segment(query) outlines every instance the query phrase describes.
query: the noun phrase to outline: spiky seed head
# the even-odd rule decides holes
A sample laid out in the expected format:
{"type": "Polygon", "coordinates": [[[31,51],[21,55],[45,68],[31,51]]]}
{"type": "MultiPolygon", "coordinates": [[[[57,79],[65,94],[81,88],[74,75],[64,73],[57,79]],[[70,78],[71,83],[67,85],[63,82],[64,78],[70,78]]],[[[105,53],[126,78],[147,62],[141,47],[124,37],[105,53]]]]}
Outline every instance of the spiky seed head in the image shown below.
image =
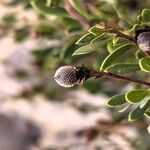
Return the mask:
{"type": "Polygon", "coordinates": [[[147,52],[145,51],[150,51],[150,31],[146,31],[141,33],[137,36],[137,43],[138,45],[141,50],[147,52]]]}
{"type": "Polygon", "coordinates": [[[63,66],[57,69],[55,74],[54,77],[55,81],[60,85],[64,87],[71,87],[75,85],[77,81],[77,75],[75,67],[69,66],[63,66]]]}

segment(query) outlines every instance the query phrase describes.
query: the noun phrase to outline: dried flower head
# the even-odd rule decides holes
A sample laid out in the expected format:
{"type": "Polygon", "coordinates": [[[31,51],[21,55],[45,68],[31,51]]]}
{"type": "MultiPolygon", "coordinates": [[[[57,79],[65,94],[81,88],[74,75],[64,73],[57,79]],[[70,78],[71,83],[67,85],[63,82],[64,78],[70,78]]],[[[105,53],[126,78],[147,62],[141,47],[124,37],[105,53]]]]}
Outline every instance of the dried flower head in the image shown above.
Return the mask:
{"type": "Polygon", "coordinates": [[[60,85],[64,87],[72,87],[76,84],[82,84],[89,76],[89,71],[83,66],[78,67],[74,66],[63,66],[59,68],[58,68],[54,76],[55,81],[60,85]]]}
{"type": "Polygon", "coordinates": [[[150,31],[144,31],[140,33],[137,35],[137,43],[140,49],[145,52],[150,51],[150,31]]]}

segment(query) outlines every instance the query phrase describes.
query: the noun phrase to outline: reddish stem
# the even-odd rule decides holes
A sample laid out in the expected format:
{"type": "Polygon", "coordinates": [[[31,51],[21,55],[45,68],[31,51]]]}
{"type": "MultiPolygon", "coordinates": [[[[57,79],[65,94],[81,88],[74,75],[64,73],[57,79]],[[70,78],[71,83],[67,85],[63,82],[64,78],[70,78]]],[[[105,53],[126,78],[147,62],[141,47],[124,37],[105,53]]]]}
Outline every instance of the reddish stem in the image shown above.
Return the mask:
{"type": "Polygon", "coordinates": [[[149,82],[141,81],[143,80],[138,80],[126,77],[118,75],[108,72],[99,72],[92,70],[90,70],[90,77],[96,77],[97,78],[104,77],[113,78],[111,79],[126,81],[135,83],[148,86],[149,87],[150,87],[150,83],[149,82]]]}

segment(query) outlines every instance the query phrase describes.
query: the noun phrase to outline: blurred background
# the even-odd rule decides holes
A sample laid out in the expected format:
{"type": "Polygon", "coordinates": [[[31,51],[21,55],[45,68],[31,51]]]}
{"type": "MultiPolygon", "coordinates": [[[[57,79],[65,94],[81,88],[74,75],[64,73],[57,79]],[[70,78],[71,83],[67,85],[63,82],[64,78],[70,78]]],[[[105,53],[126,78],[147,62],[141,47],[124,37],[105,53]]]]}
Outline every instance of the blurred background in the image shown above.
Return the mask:
{"type": "MultiPolygon", "coordinates": [[[[149,121],[145,119],[134,122],[127,122],[127,116],[128,112],[119,113],[117,108],[111,109],[104,105],[108,98],[116,94],[123,93],[134,88],[133,86],[123,82],[118,82],[107,79],[91,80],[87,81],[84,85],[72,88],[63,88],[56,84],[53,78],[56,69],[62,65],[71,64],[84,64],[90,68],[98,70],[101,63],[108,53],[106,50],[93,52],[89,55],[75,56],[71,55],[77,47],[74,43],[86,32],[90,25],[84,22],[76,20],[76,16],[69,10],[73,9],[67,1],[59,0],[53,0],[51,6],[63,5],[69,11],[70,17],[66,18],[62,18],[57,15],[51,15],[45,16],[38,13],[33,9],[27,0],[0,0],[0,150],[150,150],[150,137],[147,131],[149,121]]],[[[103,1],[99,0],[82,0],[86,8],[97,17],[92,20],[95,24],[102,21],[109,22],[118,22],[121,27],[128,28],[132,27],[130,23],[135,21],[136,17],[144,7],[150,6],[150,0],[107,0],[103,1]],[[112,2],[115,2],[116,9],[120,10],[121,18],[129,17],[128,22],[118,21],[117,15],[112,6],[112,2]]],[[[134,77],[136,75],[130,74],[134,77]]]]}

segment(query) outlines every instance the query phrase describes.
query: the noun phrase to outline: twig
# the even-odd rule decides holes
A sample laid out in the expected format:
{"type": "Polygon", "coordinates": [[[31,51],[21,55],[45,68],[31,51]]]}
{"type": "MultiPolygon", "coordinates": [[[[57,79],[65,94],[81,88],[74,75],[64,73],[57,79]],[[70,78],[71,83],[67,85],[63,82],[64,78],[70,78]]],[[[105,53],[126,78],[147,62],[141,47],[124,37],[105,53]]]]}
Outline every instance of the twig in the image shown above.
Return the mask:
{"type": "Polygon", "coordinates": [[[89,70],[90,72],[90,77],[100,78],[101,77],[106,77],[111,78],[116,80],[120,80],[124,81],[131,82],[139,84],[148,86],[149,87],[150,87],[150,83],[149,82],[141,81],[143,80],[138,80],[126,77],[118,75],[108,72],[98,72],[93,70],[89,70]]]}
{"type": "Polygon", "coordinates": [[[112,78],[113,79],[122,80],[130,82],[138,83],[139,84],[146,85],[150,87],[150,83],[140,80],[133,79],[126,77],[114,74],[110,73],[107,73],[103,72],[103,76],[106,77],[112,78]]]}
{"type": "Polygon", "coordinates": [[[77,12],[72,6],[69,1],[66,1],[66,6],[65,4],[66,9],[70,15],[81,23],[85,28],[89,29],[92,25],[93,24],[84,17],[77,12]]]}
{"type": "Polygon", "coordinates": [[[102,25],[103,24],[97,24],[96,26],[105,32],[113,33],[117,35],[118,37],[122,37],[129,40],[129,41],[133,41],[131,42],[136,43],[136,41],[134,37],[130,36],[125,34],[120,31],[119,32],[119,28],[118,30],[117,28],[106,24],[102,25]]]}

